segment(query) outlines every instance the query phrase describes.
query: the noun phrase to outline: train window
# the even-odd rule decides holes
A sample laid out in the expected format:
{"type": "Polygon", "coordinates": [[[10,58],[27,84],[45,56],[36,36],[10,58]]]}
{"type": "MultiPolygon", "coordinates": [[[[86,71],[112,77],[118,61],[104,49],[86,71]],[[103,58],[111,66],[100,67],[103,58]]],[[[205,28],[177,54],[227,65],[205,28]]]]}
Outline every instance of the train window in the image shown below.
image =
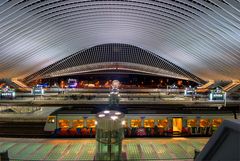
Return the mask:
{"type": "Polygon", "coordinates": [[[131,127],[141,127],[141,120],[139,119],[140,120],[136,119],[138,120],[131,120],[131,127]]]}
{"type": "Polygon", "coordinates": [[[83,128],[84,124],[84,120],[73,120],[73,127],[76,128],[83,128]]]}
{"type": "Polygon", "coordinates": [[[168,126],[168,120],[166,119],[162,119],[164,120],[158,120],[158,125],[156,125],[160,128],[164,128],[168,126]]]}
{"type": "Polygon", "coordinates": [[[213,119],[212,122],[212,126],[215,127],[219,127],[221,125],[222,121],[222,119],[220,118],[216,118],[218,119],[213,119]]]}
{"type": "Polygon", "coordinates": [[[59,120],[59,127],[62,128],[69,128],[69,120],[59,120]]]}
{"type": "Polygon", "coordinates": [[[95,128],[95,124],[96,126],[95,121],[94,119],[92,120],[87,120],[87,127],[90,128],[95,128]]]}
{"type": "Polygon", "coordinates": [[[200,119],[200,127],[205,127],[209,126],[209,119],[200,119]]]}
{"type": "Polygon", "coordinates": [[[152,119],[147,119],[149,120],[144,120],[144,127],[146,128],[150,128],[148,127],[153,128],[154,126],[154,120],[152,119]]]}
{"type": "Polygon", "coordinates": [[[196,127],[197,125],[197,120],[195,119],[188,119],[187,122],[187,126],[190,127],[196,127]]]}
{"type": "Polygon", "coordinates": [[[55,123],[55,116],[48,116],[48,121],[46,122],[51,123],[55,123]]]}

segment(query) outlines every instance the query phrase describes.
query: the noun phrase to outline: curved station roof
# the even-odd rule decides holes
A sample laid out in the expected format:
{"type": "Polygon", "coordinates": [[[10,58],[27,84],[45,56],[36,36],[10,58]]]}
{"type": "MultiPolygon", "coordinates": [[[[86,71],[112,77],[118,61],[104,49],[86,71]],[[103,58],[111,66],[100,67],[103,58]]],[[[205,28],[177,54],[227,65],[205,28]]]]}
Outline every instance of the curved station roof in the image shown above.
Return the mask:
{"type": "Polygon", "coordinates": [[[204,82],[204,81],[190,73],[186,71],[166,60],[153,53],[144,50],[134,46],[123,44],[103,44],[105,45],[100,45],[78,52],[63,59],[29,76],[24,80],[28,82],[40,78],[48,78],[62,76],[95,72],[102,71],[120,71],[118,70],[132,71],[140,73],[163,76],[182,79],[191,80],[197,82],[204,82]]]}
{"type": "Polygon", "coordinates": [[[160,75],[193,80],[198,82],[202,80],[228,80],[240,78],[240,2],[236,0],[143,0],[11,0],[0,0],[0,78],[11,78],[16,77],[29,80],[40,77],[52,77],[86,70],[107,69],[122,67],[126,69],[148,73],[156,73],[160,75]],[[122,48],[117,46],[123,46],[124,51],[126,48],[130,50],[124,52],[120,52],[122,48]],[[100,49],[99,54],[95,49],[100,49]]]}

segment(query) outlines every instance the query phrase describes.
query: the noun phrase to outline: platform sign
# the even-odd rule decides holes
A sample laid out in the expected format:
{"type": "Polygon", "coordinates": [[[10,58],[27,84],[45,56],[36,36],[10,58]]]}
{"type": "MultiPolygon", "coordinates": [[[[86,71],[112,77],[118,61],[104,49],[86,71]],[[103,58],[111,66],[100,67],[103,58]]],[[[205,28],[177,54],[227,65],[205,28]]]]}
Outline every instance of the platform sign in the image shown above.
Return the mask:
{"type": "Polygon", "coordinates": [[[33,88],[31,91],[32,94],[35,95],[43,95],[44,94],[44,90],[42,86],[38,85],[34,87],[33,88]]]}
{"type": "Polygon", "coordinates": [[[15,90],[11,88],[10,89],[7,85],[6,87],[1,89],[0,91],[1,99],[14,99],[16,96],[15,90]]]}
{"type": "Polygon", "coordinates": [[[219,88],[216,88],[214,91],[213,89],[209,95],[209,100],[212,101],[216,100],[220,101],[224,101],[226,97],[226,92],[225,92],[219,88]]]}
{"type": "Polygon", "coordinates": [[[77,86],[77,80],[75,79],[68,79],[68,88],[76,88],[77,86]]]}
{"type": "Polygon", "coordinates": [[[187,87],[189,88],[185,88],[184,92],[184,96],[192,96],[196,94],[195,88],[187,87]]]}
{"type": "Polygon", "coordinates": [[[179,91],[178,85],[177,87],[174,83],[173,85],[169,86],[167,86],[167,93],[178,93],[179,91]]]}
{"type": "Polygon", "coordinates": [[[49,83],[43,83],[38,86],[42,86],[44,88],[48,88],[50,86],[49,83]]]}

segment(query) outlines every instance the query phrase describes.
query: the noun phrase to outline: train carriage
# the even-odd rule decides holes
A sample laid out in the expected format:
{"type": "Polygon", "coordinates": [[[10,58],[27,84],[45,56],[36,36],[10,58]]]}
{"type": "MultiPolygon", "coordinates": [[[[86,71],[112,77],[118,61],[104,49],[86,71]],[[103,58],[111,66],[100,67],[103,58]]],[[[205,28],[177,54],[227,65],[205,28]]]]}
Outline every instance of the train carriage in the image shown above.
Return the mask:
{"type": "MultiPolygon", "coordinates": [[[[199,113],[195,113],[191,112],[187,113],[186,112],[170,113],[163,114],[158,111],[149,108],[148,113],[144,113],[144,110],[138,109],[136,108],[135,112],[132,110],[125,109],[125,123],[124,128],[125,137],[147,137],[170,136],[209,136],[213,134],[221,124],[223,120],[228,119],[234,119],[234,114],[230,112],[208,111],[203,112],[199,113]]],[[[95,137],[95,131],[96,121],[95,117],[97,112],[81,108],[75,108],[68,109],[70,108],[64,109],[64,108],[54,112],[50,115],[48,117],[44,130],[51,133],[55,136],[63,136],[86,137],[95,137]]]]}

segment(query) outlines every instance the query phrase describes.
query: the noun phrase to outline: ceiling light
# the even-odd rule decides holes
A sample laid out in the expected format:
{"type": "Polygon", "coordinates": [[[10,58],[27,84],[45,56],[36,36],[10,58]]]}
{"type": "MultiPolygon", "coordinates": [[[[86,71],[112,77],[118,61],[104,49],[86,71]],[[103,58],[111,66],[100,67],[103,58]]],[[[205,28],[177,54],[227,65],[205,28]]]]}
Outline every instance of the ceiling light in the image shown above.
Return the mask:
{"type": "Polygon", "coordinates": [[[101,119],[101,117],[105,117],[105,114],[100,114],[98,115],[101,119]]]}
{"type": "Polygon", "coordinates": [[[111,119],[114,120],[118,119],[118,116],[111,116],[111,119]]]}
{"type": "Polygon", "coordinates": [[[106,110],[102,113],[109,114],[111,112],[108,110],[106,110]]]}

